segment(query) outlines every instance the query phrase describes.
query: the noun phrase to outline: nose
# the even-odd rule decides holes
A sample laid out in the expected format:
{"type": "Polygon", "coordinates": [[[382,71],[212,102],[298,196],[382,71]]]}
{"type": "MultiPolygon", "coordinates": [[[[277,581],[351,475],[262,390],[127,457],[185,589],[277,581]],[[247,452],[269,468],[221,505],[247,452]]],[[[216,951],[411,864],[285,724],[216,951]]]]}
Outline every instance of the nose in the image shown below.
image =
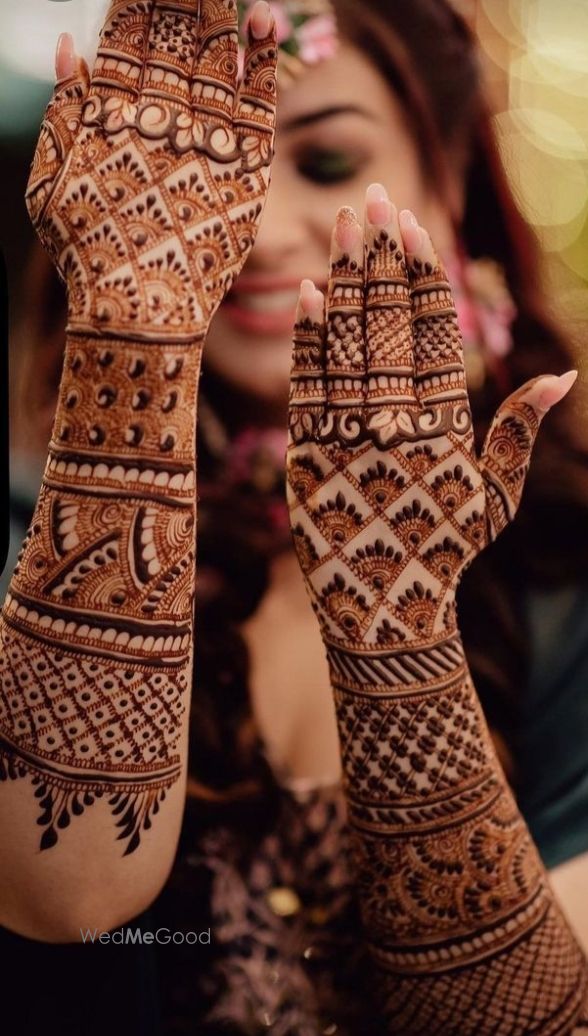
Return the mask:
{"type": "Polygon", "coordinates": [[[280,268],[284,268],[285,272],[292,272],[293,261],[301,254],[303,255],[309,232],[299,194],[286,175],[274,170],[260,226],[253,249],[247,264],[247,270],[280,272],[280,268]]]}

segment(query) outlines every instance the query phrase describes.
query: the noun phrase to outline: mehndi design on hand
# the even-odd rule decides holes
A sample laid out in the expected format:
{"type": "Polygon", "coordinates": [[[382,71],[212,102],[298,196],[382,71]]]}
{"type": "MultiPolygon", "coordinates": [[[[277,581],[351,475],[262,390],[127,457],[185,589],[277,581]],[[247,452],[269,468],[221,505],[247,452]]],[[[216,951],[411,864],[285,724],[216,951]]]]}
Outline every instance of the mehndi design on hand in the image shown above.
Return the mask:
{"type": "Polygon", "coordinates": [[[40,807],[41,848],[51,848],[74,818],[100,798],[108,803],[127,854],[136,849],[167,791],[178,782],[183,768],[178,746],[189,704],[193,634],[195,519],[195,422],[202,347],[211,317],[248,256],[258,226],[269,179],[274,124],[276,51],[273,25],[263,7],[254,24],[265,26],[265,39],[251,39],[242,85],[237,80],[237,21],[235,0],[114,0],[107,18],[91,82],[81,73],[57,84],[42,129],[27,191],[29,214],[68,287],[69,318],[65,362],[48,461],[38,505],[7,595],[0,627],[0,781],[31,776],[40,807]]]}
{"type": "Polygon", "coordinates": [[[378,216],[378,225],[367,223],[366,244],[353,212],[342,210],[335,235],[326,316],[323,295],[305,281],[295,334],[288,463],[288,491],[294,542],[327,650],[339,724],[349,816],[354,836],[365,933],[380,973],[390,1031],[409,1034],[563,1033],[576,1018],[586,994],[585,962],[551,896],[541,863],[502,773],[468,670],[456,622],[455,595],[461,572],[514,515],[520,501],[533,444],[543,413],[565,393],[575,376],[539,379],[517,391],[499,410],[479,460],[475,451],[459,330],[448,281],[426,234],[402,215],[402,231],[395,207],[372,196],[370,211],[378,216]]]}
{"type": "Polygon", "coordinates": [[[157,334],[189,341],[201,341],[213,314],[249,255],[258,226],[268,185],[275,116],[275,44],[272,32],[264,40],[251,39],[241,85],[237,73],[237,20],[235,0],[114,0],[105,24],[90,84],[82,74],[58,84],[45,116],[27,190],[27,203],[33,222],[68,286],[69,327],[153,340],[157,334]]]}

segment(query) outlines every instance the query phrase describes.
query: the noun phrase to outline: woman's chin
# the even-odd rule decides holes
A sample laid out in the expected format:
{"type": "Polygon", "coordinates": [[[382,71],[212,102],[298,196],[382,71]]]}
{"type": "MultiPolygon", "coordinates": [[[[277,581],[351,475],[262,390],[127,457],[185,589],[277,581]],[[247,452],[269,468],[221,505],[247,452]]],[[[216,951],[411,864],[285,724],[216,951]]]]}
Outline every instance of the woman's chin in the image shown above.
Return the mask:
{"type": "Polygon", "coordinates": [[[257,399],[271,408],[286,406],[289,391],[292,356],[292,325],[273,334],[259,335],[236,330],[222,309],[216,316],[207,339],[204,356],[204,370],[225,384],[234,392],[257,399]]]}

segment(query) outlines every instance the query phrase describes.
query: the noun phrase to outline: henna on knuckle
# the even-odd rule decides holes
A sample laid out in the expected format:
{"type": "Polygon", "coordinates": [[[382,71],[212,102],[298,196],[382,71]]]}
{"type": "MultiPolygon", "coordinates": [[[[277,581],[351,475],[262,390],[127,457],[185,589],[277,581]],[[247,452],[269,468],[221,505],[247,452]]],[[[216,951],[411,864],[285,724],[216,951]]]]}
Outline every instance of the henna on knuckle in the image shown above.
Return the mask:
{"type": "Polygon", "coordinates": [[[59,85],[43,124],[27,190],[27,206],[43,243],[50,252],[67,287],[69,320],[63,378],[44,482],[31,528],[21,551],[0,621],[0,783],[29,778],[38,804],[41,849],[52,849],[76,819],[91,809],[107,809],[126,856],[145,842],[164,801],[181,777],[180,739],[190,703],[195,567],[195,421],[202,346],[210,318],[246,260],[259,226],[271,160],[275,102],[275,48],[269,40],[252,43],[241,93],[237,97],[237,46],[234,2],[205,5],[207,36],[196,60],[197,21],[193,4],[151,14],[151,4],[138,0],[132,5],[114,6],[104,29],[88,96],[84,82],[59,85]]]}
{"type": "MultiPolygon", "coordinates": [[[[525,968],[542,952],[553,961],[561,950],[546,951],[553,937],[579,965],[579,952],[568,932],[560,932],[537,855],[499,766],[467,665],[457,623],[455,594],[462,572],[516,512],[539,420],[532,407],[522,402],[505,409],[494,424],[480,461],[475,455],[460,336],[449,286],[441,268],[430,263],[407,263],[395,240],[379,232],[368,254],[364,321],[357,273],[344,254],[331,267],[326,355],[313,350],[313,328],[297,325],[288,465],[288,493],[294,544],[327,651],[339,727],[366,935],[377,966],[394,975],[385,991],[385,1012],[393,1031],[427,1032],[442,1011],[448,1027],[456,1020],[451,1005],[445,1012],[443,991],[448,974],[473,1010],[494,954],[513,951],[522,939],[533,943],[525,968]],[[410,991],[427,977],[433,997],[416,1005],[410,991]],[[484,940],[471,937],[483,927],[484,940]]],[[[562,1016],[561,1004],[544,1005],[537,982],[532,999],[537,1020],[562,1016]]],[[[501,981],[501,1001],[519,1007],[506,979],[501,981]]],[[[487,1017],[501,1021],[490,1002],[487,1017]]],[[[575,1011],[583,993],[572,994],[575,1011]]]]}
{"type": "Polygon", "coordinates": [[[165,323],[163,307],[168,300],[174,308],[163,330],[176,334],[202,333],[221,299],[230,276],[239,272],[253,243],[261,215],[272,154],[275,107],[275,47],[267,40],[255,43],[247,61],[242,93],[237,98],[237,42],[234,4],[214,4],[207,15],[207,36],[192,74],[198,29],[193,8],[182,12],[158,11],[152,21],[149,4],[137,3],[132,10],[116,9],[104,29],[88,97],[80,83],[56,95],[37,148],[27,196],[32,218],[71,290],[70,322],[75,322],[77,301],[86,301],[90,291],[107,299],[100,314],[78,313],[84,325],[97,319],[100,330],[111,329],[115,313],[119,329],[148,336],[155,303],[159,321],[165,323]],[[142,288],[151,270],[159,280],[155,300],[142,288]],[[88,241],[79,231],[93,226],[103,239],[88,241]],[[90,257],[101,251],[100,281],[96,276],[90,257]],[[128,229],[143,225],[143,240],[129,239],[128,229]],[[145,206],[145,189],[151,191],[157,205],[145,206]],[[144,260],[160,251],[149,271],[144,260]],[[62,176],[64,154],[67,158],[67,177],[62,176]],[[237,211],[240,227],[232,229],[237,211]],[[190,305],[189,290],[197,297],[190,305]]]}

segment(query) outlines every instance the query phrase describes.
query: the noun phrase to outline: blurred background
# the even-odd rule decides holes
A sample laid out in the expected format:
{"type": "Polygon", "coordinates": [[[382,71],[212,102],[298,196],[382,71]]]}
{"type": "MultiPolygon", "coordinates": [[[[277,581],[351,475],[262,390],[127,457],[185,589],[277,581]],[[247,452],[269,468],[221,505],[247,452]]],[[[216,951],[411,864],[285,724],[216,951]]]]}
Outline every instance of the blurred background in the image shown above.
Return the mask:
{"type": "Polygon", "coordinates": [[[494,106],[503,154],[519,203],[539,236],[548,258],[548,268],[554,301],[581,334],[588,308],[588,0],[480,0],[465,4],[476,27],[494,106]]]}
{"type": "MultiPolygon", "coordinates": [[[[521,206],[538,233],[547,254],[549,281],[555,303],[581,340],[588,307],[588,0],[454,0],[476,29],[493,101],[502,149],[521,206]]],[[[93,58],[96,36],[109,0],[13,0],[0,8],[0,154],[3,194],[0,239],[8,268],[13,321],[26,300],[20,296],[20,273],[33,237],[22,200],[37,129],[52,86],[54,45],[59,31],[72,31],[78,46],[90,62],[93,58]]],[[[580,353],[579,364],[587,367],[580,353]]]]}

